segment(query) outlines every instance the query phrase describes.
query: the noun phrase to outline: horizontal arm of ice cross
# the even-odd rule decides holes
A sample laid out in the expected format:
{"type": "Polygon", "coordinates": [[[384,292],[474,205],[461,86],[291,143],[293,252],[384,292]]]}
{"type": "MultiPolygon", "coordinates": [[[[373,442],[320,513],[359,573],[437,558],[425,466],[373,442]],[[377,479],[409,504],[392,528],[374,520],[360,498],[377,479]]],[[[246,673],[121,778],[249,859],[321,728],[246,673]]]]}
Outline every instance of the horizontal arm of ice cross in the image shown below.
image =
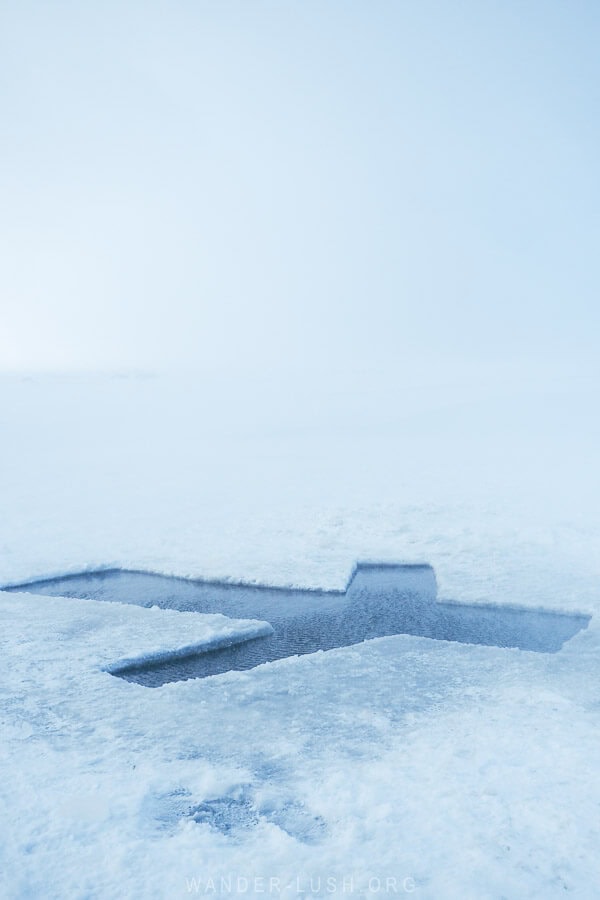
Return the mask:
{"type": "Polygon", "coordinates": [[[273,634],[218,649],[210,648],[192,658],[169,660],[119,670],[122,676],[151,685],[189,677],[202,677],[236,669],[245,669],[277,659],[355,644],[371,638],[400,634],[407,634],[440,640],[518,648],[542,652],[554,652],[589,622],[589,616],[499,605],[489,606],[436,601],[435,573],[429,564],[357,563],[344,591],[312,590],[177,578],[149,573],[115,569],[68,576],[20,586],[38,594],[58,595],[221,614],[234,617],[266,620],[273,625],[273,634]]]}
{"type": "MultiPolygon", "coordinates": [[[[86,598],[97,582],[99,593],[103,593],[103,582],[127,575],[136,576],[142,585],[142,578],[152,579],[147,584],[158,584],[161,580],[170,584],[192,585],[197,589],[253,589],[264,593],[279,592],[318,596],[343,594],[366,585],[385,587],[392,590],[413,589],[424,598],[435,599],[437,592],[436,578],[432,566],[427,563],[411,563],[369,560],[355,562],[344,589],[338,590],[326,590],[314,588],[299,588],[222,579],[208,579],[164,574],[150,570],[121,567],[103,567],[77,572],[66,572],[40,577],[24,582],[10,583],[0,587],[4,591],[23,591],[41,594],[58,595],[58,588],[64,588],[63,596],[75,596],[74,591],[85,585],[86,598]]],[[[100,595],[97,599],[111,599],[100,595]]],[[[139,602],[130,598],[126,602],[139,602]]],[[[182,585],[180,593],[186,591],[182,585]]]]}

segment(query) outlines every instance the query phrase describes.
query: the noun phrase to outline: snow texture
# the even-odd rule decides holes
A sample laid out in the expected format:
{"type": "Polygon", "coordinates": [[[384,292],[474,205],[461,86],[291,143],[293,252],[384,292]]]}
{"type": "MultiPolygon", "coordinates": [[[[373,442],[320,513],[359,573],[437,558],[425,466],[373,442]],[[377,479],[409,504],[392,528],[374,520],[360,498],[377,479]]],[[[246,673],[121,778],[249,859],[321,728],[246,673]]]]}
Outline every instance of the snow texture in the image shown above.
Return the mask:
{"type": "Polygon", "coordinates": [[[0,584],[110,566],[198,577],[341,589],[355,559],[374,557],[433,565],[441,599],[583,612],[592,616],[589,626],[552,655],[400,635],[151,690],[112,676],[106,669],[129,659],[256,633],[265,623],[127,605],[2,592],[0,676],[2,836],[0,858],[3,898],[98,898],[214,896],[415,896],[421,898],[594,898],[600,883],[600,774],[600,662],[598,426],[591,412],[597,385],[573,380],[433,386],[411,386],[374,404],[366,394],[313,414],[310,398],[263,394],[254,404],[250,387],[213,386],[208,394],[182,379],[37,379],[0,381],[0,562],[0,584]]]}

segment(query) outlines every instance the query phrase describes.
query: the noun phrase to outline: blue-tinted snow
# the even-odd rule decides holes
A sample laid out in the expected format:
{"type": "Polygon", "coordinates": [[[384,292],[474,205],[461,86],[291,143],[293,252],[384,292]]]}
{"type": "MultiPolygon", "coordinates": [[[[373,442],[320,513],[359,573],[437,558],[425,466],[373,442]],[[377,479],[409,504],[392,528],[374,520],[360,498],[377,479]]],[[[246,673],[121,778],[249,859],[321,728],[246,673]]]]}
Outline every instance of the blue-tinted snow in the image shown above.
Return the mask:
{"type": "Polygon", "coordinates": [[[101,671],[109,661],[201,640],[182,613],[102,603],[1,594],[0,704],[2,720],[0,793],[4,803],[0,864],[8,897],[187,897],[192,878],[206,895],[207,879],[239,875],[259,890],[254,878],[280,878],[280,896],[297,897],[309,878],[333,878],[341,897],[342,878],[364,897],[389,876],[423,898],[593,896],[600,879],[598,852],[600,705],[598,459],[600,455],[594,384],[574,379],[473,381],[460,386],[390,385],[387,397],[346,397],[321,418],[282,390],[270,406],[255,399],[251,384],[224,394],[218,384],[118,379],[0,379],[0,584],[110,565],[206,578],[342,589],[354,559],[379,558],[432,563],[443,601],[500,603],[592,613],[591,624],[553,655],[444,642],[398,635],[210,679],[169,684],[152,691],[101,671]]]}

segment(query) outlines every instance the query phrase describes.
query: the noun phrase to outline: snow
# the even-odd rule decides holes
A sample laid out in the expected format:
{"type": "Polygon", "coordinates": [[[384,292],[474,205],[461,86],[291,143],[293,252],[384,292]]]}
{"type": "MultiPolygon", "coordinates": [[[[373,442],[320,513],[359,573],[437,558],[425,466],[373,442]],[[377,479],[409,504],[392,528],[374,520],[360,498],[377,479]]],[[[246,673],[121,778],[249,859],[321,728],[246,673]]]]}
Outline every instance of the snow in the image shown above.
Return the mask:
{"type": "Polygon", "coordinates": [[[592,412],[598,383],[591,377],[500,378],[486,372],[441,384],[416,379],[376,397],[367,384],[346,395],[315,398],[296,385],[210,384],[183,378],[41,377],[0,379],[0,585],[109,565],[208,578],[342,589],[357,558],[429,563],[435,568],[440,598],[591,613],[591,623],[554,655],[397,636],[151,690],[106,672],[122,662],[258,633],[262,623],[125,605],[0,593],[3,840],[0,849],[5,897],[325,896],[510,897],[594,897],[600,882],[599,673],[600,656],[598,426],[592,412]]]}

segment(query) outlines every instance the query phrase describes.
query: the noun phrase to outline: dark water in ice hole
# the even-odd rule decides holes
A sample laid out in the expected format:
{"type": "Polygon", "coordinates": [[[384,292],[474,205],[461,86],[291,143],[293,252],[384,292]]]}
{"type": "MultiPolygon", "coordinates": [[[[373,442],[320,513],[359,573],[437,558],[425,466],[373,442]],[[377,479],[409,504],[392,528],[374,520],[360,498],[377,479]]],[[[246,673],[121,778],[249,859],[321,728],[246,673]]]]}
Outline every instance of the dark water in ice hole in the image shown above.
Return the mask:
{"type": "Polygon", "coordinates": [[[345,591],[300,590],[193,580],[125,570],[112,570],[74,575],[30,583],[8,589],[48,595],[130,603],[206,613],[221,613],[231,617],[267,620],[275,633],[199,653],[113,669],[114,675],[155,688],[167,682],[202,677],[251,668],[267,661],[359,643],[372,638],[403,633],[444,640],[553,653],[589,622],[589,616],[522,609],[508,606],[487,606],[437,602],[434,571],[429,565],[358,564],[345,591]]]}

